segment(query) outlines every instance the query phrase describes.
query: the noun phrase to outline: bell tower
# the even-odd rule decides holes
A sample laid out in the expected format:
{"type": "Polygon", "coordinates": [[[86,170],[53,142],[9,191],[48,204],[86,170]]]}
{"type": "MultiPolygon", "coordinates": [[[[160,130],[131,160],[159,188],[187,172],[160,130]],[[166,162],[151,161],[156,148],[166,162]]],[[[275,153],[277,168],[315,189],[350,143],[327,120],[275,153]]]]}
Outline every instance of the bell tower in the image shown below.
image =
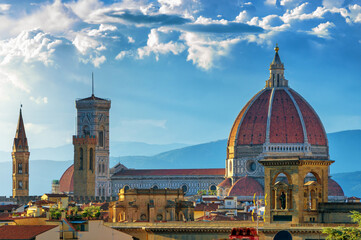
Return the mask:
{"type": "Polygon", "coordinates": [[[318,203],[328,201],[328,185],[329,167],[334,161],[328,159],[324,159],[316,157],[285,157],[269,156],[260,161],[265,170],[265,194],[267,194],[267,202],[265,218],[265,223],[290,223],[295,224],[313,222],[318,222],[318,203]]]}
{"type": "Polygon", "coordinates": [[[17,127],[13,145],[12,157],[13,167],[13,175],[12,173],[13,182],[12,187],[13,197],[24,196],[29,196],[29,158],[30,154],[28,146],[22,114],[22,111],[20,107],[20,112],[17,127]]]}
{"type": "Polygon", "coordinates": [[[95,136],[87,135],[81,136],[73,136],[74,154],[74,196],[95,196],[95,160],[96,138],[95,136]]]}
{"type": "MultiPolygon", "coordinates": [[[[94,149],[94,166],[93,170],[95,175],[94,178],[94,196],[110,196],[109,166],[109,112],[111,105],[111,101],[108,99],[99,98],[94,95],[94,82],[93,80],[92,90],[92,94],[90,97],[76,100],[77,118],[77,135],[73,138],[75,157],[80,156],[80,152],[76,153],[80,149],[76,146],[80,146],[77,139],[84,139],[84,144],[90,144],[87,148],[90,149],[91,144],[95,144],[94,149]]],[[[74,158],[74,169],[76,169],[76,158],[74,158]]],[[[74,186],[78,183],[74,182],[74,186]]],[[[75,177],[76,172],[74,172],[75,177]]]]}

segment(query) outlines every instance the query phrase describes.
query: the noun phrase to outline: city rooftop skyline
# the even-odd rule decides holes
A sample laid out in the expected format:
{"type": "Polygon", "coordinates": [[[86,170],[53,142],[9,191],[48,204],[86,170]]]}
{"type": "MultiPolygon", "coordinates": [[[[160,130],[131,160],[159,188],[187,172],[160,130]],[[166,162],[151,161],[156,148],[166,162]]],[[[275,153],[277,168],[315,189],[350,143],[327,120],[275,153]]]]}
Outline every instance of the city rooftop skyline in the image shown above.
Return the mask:
{"type": "Polygon", "coordinates": [[[34,148],[53,147],[69,144],[75,132],[75,99],[91,96],[92,90],[92,72],[94,72],[95,96],[112,99],[112,106],[110,112],[110,141],[133,141],[159,144],[174,143],[194,144],[227,138],[235,118],[250,98],[263,88],[269,76],[269,67],[274,55],[274,46],[278,43],[280,57],[285,66],[285,76],[290,86],[303,96],[317,112],[328,133],[361,128],[360,60],[361,52],[361,4],[355,0],[329,0],[317,1],[283,0],[250,1],[162,0],[155,1],[137,0],[113,1],[86,0],[62,1],[58,0],[29,2],[25,1],[0,0],[0,69],[0,97],[1,151],[11,151],[20,105],[23,104],[23,116],[30,149],[34,148]]]}

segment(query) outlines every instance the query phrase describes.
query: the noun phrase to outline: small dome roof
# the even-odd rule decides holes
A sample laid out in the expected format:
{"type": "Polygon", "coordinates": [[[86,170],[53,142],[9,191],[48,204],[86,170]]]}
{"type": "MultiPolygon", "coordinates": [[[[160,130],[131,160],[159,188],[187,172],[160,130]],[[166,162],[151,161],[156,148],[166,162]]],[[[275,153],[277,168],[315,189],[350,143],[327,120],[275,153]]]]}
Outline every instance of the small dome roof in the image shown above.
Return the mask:
{"type": "Polygon", "coordinates": [[[219,184],[218,185],[217,187],[229,188],[233,185],[232,184],[231,178],[227,178],[224,180],[219,184]]]}
{"type": "Polygon", "coordinates": [[[60,192],[69,193],[69,192],[73,192],[73,188],[74,184],[73,183],[74,165],[71,165],[63,174],[61,178],[60,179],[59,184],[59,188],[60,192]]]}
{"type": "Polygon", "coordinates": [[[328,180],[328,196],[344,196],[344,193],[340,185],[334,180],[330,178],[328,180]]]}
{"type": "Polygon", "coordinates": [[[230,189],[228,195],[229,196],[254,196],[254,194],[264,196],[264,190],[261,184],[257,181],[251,177],[247,176],[245,176],[236,181],[230,189]]]}

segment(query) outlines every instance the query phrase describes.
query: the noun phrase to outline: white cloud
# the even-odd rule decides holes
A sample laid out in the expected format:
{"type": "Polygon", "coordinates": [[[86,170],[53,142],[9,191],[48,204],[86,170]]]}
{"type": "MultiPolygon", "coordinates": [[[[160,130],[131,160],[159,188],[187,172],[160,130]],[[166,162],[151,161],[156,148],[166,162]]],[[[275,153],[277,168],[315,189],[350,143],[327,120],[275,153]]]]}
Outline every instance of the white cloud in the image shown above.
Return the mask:
{"type": "Polygon", "coordinates": [[[15,60],[20,59],[24,61],[24,62],[39,61],[46,65],[54,63],[51,58],[55,48],[63,43],[61,40],[46,33],[38,29],[27,31],[22,32],[16,37],[8,40],[0,41],[0,65],[7,64],[15,60]]]}
{"type": "Polygon", "coordinates": [[[88,53],[89,50],[99,49],[103,50],[104,49],[102,44],[87,34],[83,32],[78,32],[76,35],[75,39],[73,41],[74,46],[77,48],[80,53],[84,55],[88,53]]]}
{"type": "Polygon", "coordinates": [[[0,99],[3,100],[11,100],[13,96],[12,97],[12,93],[16,92],[19,93],[19,89],[21,92],[30,93],[30,88],[27,84],[19,74],[20,73],[16,70],[12,70],[9,68],[1,67],[0,70],[0,82],[1,86],[0,91],[0,99]]]}
{"type": "Polygon", "coordinates": [[[25,123],[25,128],[27,133],[29,133],[29,135],[34,134],[39,134],[45,131],[48,128],[44,125],[43,125],[32,123],[25,123]]]}
{"type": "Polygon", "coordinates": [[[1,12],[5,12],[9,10],[11,7],[11,5],[9,4],[0,4],[0,10],[1,12]]]}
{"type": "Polygon", "coordinates": [[[128,43],[134,43],[136,41],[130,36],[128,36],[128,43]]]}
{"type": "Polygon", "coordinates": [[[99,67],[100,65],[106,61],[106,57],[103,55],[104,56],[96,57],[93,59],[92,58],[92,62],[95,67],[99,67]]]}
{"type": "Polygon", "coordinates": [[[326,8],[330,8],[337,7],[337,8],[341,7],[345,0],[323,0],[323,4],[326,8]]]}
{"type": "Polygon", "coordinates": [[[165,31],[155,29],[151,29],[151,31],[149,35],[148,36],[147,45],[144,47],[138,49],[138,57],[141,59],[153,53],[155,54],[157,60],[159,59],[159,55],[161,54],[165,54],[172,53],[175,55],[177,55],[185,50],[185,46],[181,43],[171,41],[164,43],[160,41],[160,39],[159,32],[163,32],[165,31]]]}
{"type": "Polygon", "coordinates": [[[191,61],[197,66],[205,70],[208,70],[215,66],[215,61],[219,59],[220,57],[229,55],[231,47],[240,41],[238,38],[234,39],[230,39],[218,41],[208,39],[198,34],[192,33],[187,33],[182,34],[182,38],[186,41],[185,42],[188,47],[188,52],[187,61],[191,61]]]}
{"type": "Polygon", "coordinates": [[[319,24],[317,27],[311,29],[313,30],[308,32],[310,34],[311,34],[315,35],[321,38],[331,38],[330,36],[329,29],[335,27],[335,26],[336,25],[331,22],[327,21],[327,22],[319,24]]]}
{"type": "Polygon", "coordinates": [[[32,96],[31,95],[29,99],[37,104],[47,104],[48,102],[48,98],[46,97],[36,97],[36,98],[32,96]]]}
{"type": "Polygon", "coordinates": [[[246,10],[242,10],[244,11],[240,12],[238,16],[236,17],[235,21],[238,22],[245,23],[248,19],[248,15],[246,10]]]}
{"type": "Polygon", "coordinates": [[[130,55],[131,52],[129,51],[123,51],[119,52],[119,53],[115,58],[116,60],[120,60],[124,58],[125,56],[130,55]]]}
{"type": "Polygon", "coordinates": [[[100,24],[99,28],[97,29],[92,29],[87,32],[88,36],[103,37],[105,37],[109,31],[116,31],[117,29],[117,27],[112,25],[106,24],[100,24]]]}

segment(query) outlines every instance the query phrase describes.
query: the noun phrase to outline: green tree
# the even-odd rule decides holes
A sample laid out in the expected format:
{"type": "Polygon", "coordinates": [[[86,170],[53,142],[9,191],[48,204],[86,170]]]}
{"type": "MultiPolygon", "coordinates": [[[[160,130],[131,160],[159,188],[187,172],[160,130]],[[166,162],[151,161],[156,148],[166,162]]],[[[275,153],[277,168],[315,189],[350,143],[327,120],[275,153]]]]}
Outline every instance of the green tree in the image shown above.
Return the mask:
{"type": "Polygon", "coordinates": [[[100,207],[91,206],[89,207],[85,207],[82,213],[82,216],[85,218],[98,218],[100,215],[100,207]]]}
{"type": "Polygon", "coordinates": [[[323,233],[327,234],[327,240],[357,240],[361,239],[361,213],[356,211],[351,211],[351,215],[352,221],[358,223],[358,227],[345,227],[341,226],[334,228],[325,228],[323,229],[323,233]]]}

